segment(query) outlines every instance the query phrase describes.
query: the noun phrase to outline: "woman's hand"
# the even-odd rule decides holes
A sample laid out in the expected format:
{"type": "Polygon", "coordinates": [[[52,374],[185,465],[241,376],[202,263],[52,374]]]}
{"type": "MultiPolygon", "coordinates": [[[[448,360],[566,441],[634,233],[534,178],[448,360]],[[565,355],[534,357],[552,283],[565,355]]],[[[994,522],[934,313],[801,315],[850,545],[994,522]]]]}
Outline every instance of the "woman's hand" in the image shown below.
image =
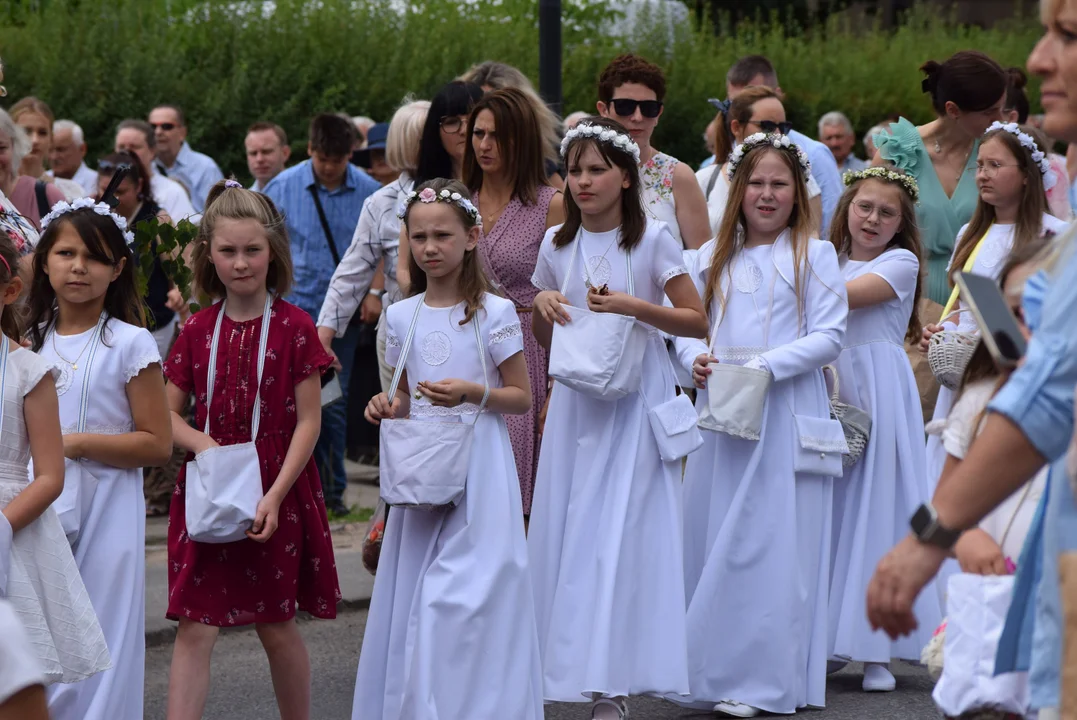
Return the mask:
{"type": "Polygon", "coordinates": [[[712,372],[708,365],[712,363],[717,363],[718,361],[714,356],[705,353],[696,357],[693,363],[692,372],[693,381],[698,389],[705,389],[707,379],[712,372]]]}
{"type": "Polygon", "coordinates": [[[255,542],[266,543],[278,529],[278,518],[281,501],[274,492],[269,492],[258,503],[253,524],[250,530],[246,530],[247,537],[255,542]]]}
{"type": "Polygon", "coordinates": [[[551,324],[555,323],[564,325],[572,320],[563,306],[570,303],[559,291],[543,291],[538,293],[533,303],[534,312],[538,312],[545,321],[551,324]]]}
{"type": "Polygon", "coordinates": [[[639,299],[629,294],[611,291],[601,294],[596,289],[591,289],[587,294],[587,304],[589,309],[595,312],[611,313],[635,317],[639,306],[639,299]]]}
{"type": "Polygon", "coordinates": [[[401,405],[401,401],[399,397],[395,397],[391,403],[386,393],[379,393],[370,400],[364,414],[367,421],[378,426],[382,419],[394,419],[401,405]]]}
{"type": "Polygon", "coordinates": [[[933,335],[944,330],[944,326],[937,324],[928,324],[923,328],[921,340],[919,346],[921,353],[925,354],[928,352],[930,341],[933,335]]]}
{"type": "Polygon", "coordinates": [[[979,575],[1004,575],[1009,574],[1006,562],[1000,547],[991,536],[979,528],[969,530],[963,533],[954,548],[955,554],[963,572],[979,575]]]}
{"type": "Polygon", "coordinates": [[[430,400],[432,405],[446,407],[454,407],[467,402],[477,404],[481,399],[485,389],[472,382],[455,379],[448,379],[433,383],[423,381],[419,382],[416,389],[424,396],[430,400]]]}

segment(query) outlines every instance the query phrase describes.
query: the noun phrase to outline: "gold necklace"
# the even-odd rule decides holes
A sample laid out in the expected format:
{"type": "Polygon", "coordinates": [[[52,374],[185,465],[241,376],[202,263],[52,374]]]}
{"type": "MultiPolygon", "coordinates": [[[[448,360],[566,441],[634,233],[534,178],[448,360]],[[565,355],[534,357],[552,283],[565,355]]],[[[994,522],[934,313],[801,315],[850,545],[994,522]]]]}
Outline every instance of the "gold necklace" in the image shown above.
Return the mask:
{"type": "MultiPolygon", "coordinates": [[[[970,156],[972,147],[975,145],[975,139],[970,146],[960,166],[960,169],[955,179],[955,180],[959,182],[965,171],[969,156],[970,156]]],[[[937,155],[941,155],[942,151],[941,146],[937,138],[934,141],[934,150],[937,155]]]]}
{"type": "Polygon", "coordinates": [[[64,362],[70,366],[74,370],[78,371],[78,363],[94,339],[92,332],[90,339],[85,344],[82,350],[74,361],[69,360],[62,355],[59,350],[55,340],[56,334],[55,329],[52,334],[52,342],[55,354],[64,362]]]}

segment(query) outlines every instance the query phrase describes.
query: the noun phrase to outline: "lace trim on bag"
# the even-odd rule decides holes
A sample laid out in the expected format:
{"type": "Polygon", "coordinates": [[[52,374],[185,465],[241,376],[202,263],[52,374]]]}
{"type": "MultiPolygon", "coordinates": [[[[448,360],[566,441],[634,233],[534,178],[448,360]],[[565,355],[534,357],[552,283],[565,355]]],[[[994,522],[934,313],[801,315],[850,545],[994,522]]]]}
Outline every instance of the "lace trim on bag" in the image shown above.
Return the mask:
{"type": "Polygon", "coordinates": [[[682,265],[678,265],[664,272],[659,278],[658,285],[664,286],[668,281],[677,276],[687,274],[689,272],[686,266],[682,265]]]}
{"type": "Polygon", "coordinates": [[[801,447],[813,452],[844,453],[848,451],[848,447],[844,439],[840,441],[806,436],[800,438],[801,447]]]}
{"type": "Polygon", "coordinates": [[[155,352],[153,353],[147,353],[135,359],[133,363],[124,369],[124,381],[126,385],[143,370],[153,364],[161,364],[161,357],[155,352]]]}
{"type": "Polygon", "coordinates": [[[747,362],[760,356],[766,352],[770,348],[759,346],[732,346],[728,347],[716,347],[712,354],[721,362],[747,362]]]}
{"type": "Polygon", "coordinates": [[[490,345],[498,344],[514,337],[518,337],[522,336],[522,328],[520,322],[516,322],[510,324],[491,333],[488,340],[490,345]]]}
{"type": "Polygon", "coordinates": [[[419,416],[424,417],[442,417],[468,415],[476,415],[479,411],[479,405],[474,403],[464,403],[455,407],[435,406],[430,404],[413,401],[411,405],[410,412],[411,416],[415,417],[419,416]]]}

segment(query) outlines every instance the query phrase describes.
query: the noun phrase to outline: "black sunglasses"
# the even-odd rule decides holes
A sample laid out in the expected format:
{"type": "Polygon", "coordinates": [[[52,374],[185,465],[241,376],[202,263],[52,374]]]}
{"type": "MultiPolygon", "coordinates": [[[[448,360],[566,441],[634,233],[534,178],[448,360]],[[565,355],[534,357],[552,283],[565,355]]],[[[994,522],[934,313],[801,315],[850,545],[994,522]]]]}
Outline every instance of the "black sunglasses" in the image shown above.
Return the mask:
{"type": "Polygon", "coordinates": [[[177,126],[173,123],[165,122],[167,123],[151,123],[151,125],[155,130],[159,129],[167,132],[174,130],[177,126]]]}
{"type": "Polygon", "coordinates": [[[611,103],[613,107],[615,114],[622,117],[629,117],[633,115],[638,107],[642,116],[646,118],[656,118],[660,113],[663,106],[663,102],[656,100],[646,100],[640,101],[632,99],[613,99],[611,103]]]}
{"type": "Polygon", "coordinates": [[[793,124],[789,121],[777,122],[766,120],[758,121],[750,119],[749,123],[758,125],[765,133],[779,133],[786,136],[793,128],[793,124]]]}

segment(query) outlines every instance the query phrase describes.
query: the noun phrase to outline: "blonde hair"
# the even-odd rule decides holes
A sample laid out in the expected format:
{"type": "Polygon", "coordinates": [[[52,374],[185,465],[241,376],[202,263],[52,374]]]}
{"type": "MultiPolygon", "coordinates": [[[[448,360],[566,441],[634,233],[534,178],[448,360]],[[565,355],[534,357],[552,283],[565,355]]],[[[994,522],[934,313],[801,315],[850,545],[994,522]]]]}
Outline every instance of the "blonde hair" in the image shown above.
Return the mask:
{"type": "Polygon", "coordinates": [[[193,259],[194,284],[197,292],[210,298],[222,298],[226,296],[226,287],[219,277],[211,259],[211,244],[217,222],[222,219],[240,220],[255,219],[264,228],[272,257],[266,280],[267,289],[279,295],[286,295],[291,287],[293,271],[289,239],[283,217],[269,199],[262,194],[245,189],[230,180],[221,180],[210,190],[200,224],[193,259]]]}
{"type": "Polygon", "coordinates": [[[386,161],[394,170],[406,172],[414,177],[418,166],[420,147],[423,131],[431,101],[421,100],[414,101],[406,99],[391,118],[386,141],[386,161]]]}

